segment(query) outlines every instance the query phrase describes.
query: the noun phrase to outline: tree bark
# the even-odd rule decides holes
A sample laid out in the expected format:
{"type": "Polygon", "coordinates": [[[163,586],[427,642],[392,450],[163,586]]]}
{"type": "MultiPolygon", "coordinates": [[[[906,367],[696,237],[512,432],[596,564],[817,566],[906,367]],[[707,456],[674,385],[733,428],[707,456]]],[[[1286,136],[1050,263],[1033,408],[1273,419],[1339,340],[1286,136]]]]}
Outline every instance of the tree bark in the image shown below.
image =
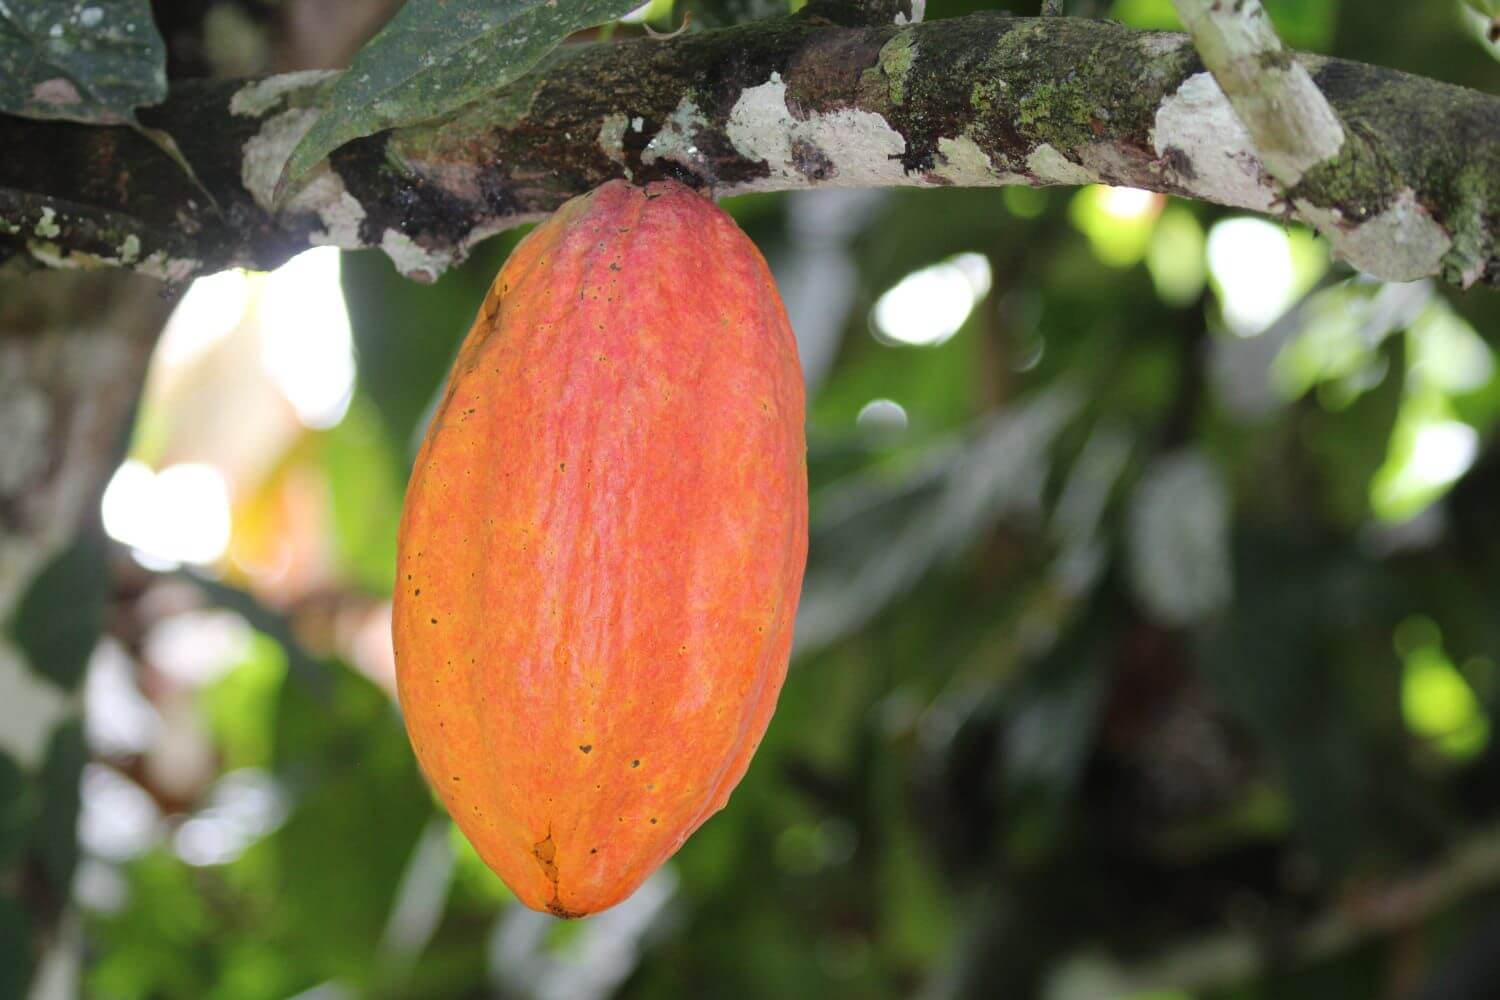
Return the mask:
{"type": "Polygon", "coordinates": [[[173,135],[218,205],[211,205],[155,147],[132,131],[0,118],[0,146],[22,152],[0,159],[0,258],[53,266],[125,266],[174,281],[235,264],[271,268],[307,245],[380,246],[407,276],[431,280],[485,236],[532,219],[610,178],[678,178],[720,194],[825,187],[1110,183],[1137,187],[1310,221],[1358,268],[1391,281],[1437,274],[1458,285],[1500,284],[1500,98],[1380,68],[1312,55],[1277,53],[1309,74],[1350,137],[1285,190],[1264,167],[1255,143],[1185,35],[1131,30],[1113,23],[1062,17],[1023,18],[987,13],[929,23],[851,27],[805,14],[673,38],[565,47],[524,80],[441,121],[380,133],[338,149],[278,214],[271,211],[270,194],[290,149],[311,124],[324,74],[291,74],[252,81],[182,83],[142,120],[173,135]]]}

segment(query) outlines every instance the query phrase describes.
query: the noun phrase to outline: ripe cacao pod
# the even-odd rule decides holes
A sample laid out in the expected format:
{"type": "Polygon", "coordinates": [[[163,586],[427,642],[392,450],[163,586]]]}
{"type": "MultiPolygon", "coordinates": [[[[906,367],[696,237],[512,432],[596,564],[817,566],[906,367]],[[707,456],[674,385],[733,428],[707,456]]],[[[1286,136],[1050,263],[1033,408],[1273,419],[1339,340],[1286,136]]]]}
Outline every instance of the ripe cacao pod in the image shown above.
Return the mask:
{"type": "Polygon", "coordinates": [[[769,270],[754,245],[713,202],[672,181],[639,188],[616,180],[567,203],[521,242],[497,276],[462,347],[411,474],[400,531],[393,622],[399,697],[411,741],[426,776],[479,854],[527,906],[571,918],[622,901],[728,799],[763,736],[785,675],[806,552],[807,513],[803,385],[793,337],[769,270]]]}

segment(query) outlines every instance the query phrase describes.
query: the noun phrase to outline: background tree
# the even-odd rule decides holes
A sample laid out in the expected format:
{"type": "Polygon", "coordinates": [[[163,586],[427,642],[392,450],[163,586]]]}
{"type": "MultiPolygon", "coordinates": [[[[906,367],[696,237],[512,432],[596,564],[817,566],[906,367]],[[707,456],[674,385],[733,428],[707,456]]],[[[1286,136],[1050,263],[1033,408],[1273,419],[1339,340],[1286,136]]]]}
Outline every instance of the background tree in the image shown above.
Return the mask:
{"type": "Polygon", "coordinates": [[[629,3],[427,3],[224,0],[211,4],[38,0],[0,13],[0,687],[0,995],[140,997],[599,995],[1485,996],[1494,968],[1500,841],[1491,723],[1500,693],[1493,540],[1496,300],[1500,141],[1494,41],[1484,4],[1130,1],[1054,4],[817,0],[794,12],[771,0],[688,0],[626,15],[629,3]],[[526,221],[613,176],[674,177],[720,194],[772,263],[794,318],[809,383],[813,542],[796,658],[777,721],[735,801],[627,906],[565,925],[520,910],[451,829],[418,778],[389,694],[388,578],[404,475],[431,399],[485,287],[526,221]]]}

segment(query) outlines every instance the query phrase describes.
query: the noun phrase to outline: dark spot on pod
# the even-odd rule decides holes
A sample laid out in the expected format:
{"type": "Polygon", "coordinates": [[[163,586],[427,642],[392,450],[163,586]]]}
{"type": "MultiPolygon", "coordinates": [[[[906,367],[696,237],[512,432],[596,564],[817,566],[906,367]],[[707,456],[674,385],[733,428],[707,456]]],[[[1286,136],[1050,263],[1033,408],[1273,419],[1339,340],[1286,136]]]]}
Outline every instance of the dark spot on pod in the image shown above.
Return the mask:
{"type": "Polygon", "coordinates": [[[651,819],[650,817],[650,823],[654,825],[658,824],[658,820],[656,817],[652,817],[651,819]]]}
{"type": "Polygon", "coordinates": [[[578,746],[582,753],[587,754],[591,752],[592,748],[592,744],[583,744],[578,746]]]}
{"type": "Polygon", "coordinates": [[[435,625],[436,623],[437,625],[437,620],[435,617],[430,619],[430,623],[435,625]]]}
{"type": "Polygon", "coordinates": [[[631,767],[635,768],[639,767],[640,763],[640,759],[634,759],[631,763],[631,767]]]}

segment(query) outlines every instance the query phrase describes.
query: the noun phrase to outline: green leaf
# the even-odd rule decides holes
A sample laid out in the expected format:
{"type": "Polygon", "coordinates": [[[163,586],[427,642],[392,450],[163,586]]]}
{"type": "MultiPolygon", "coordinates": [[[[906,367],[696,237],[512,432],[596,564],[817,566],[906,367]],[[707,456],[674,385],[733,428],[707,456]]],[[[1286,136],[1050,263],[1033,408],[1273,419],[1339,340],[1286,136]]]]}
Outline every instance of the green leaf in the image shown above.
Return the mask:
{"type": "Polygon", "coordinates": [[[432,119],[494,93],[529,70],[565,37],[575,31],[612,20],[638,6],[633,0],[466,0],[409,0],[389,24],[357,54],[349,70],[329,88],[322,115],[297,145],[286,165],[275,196],[280,202],[288,185],[303,177],[319,161],[345,142],[385,129],[432,119]]]}
{"type": "Polygon", "coordinates": [[[1461,12],[1465,26],[1473,36],[1491,57],[1500,60],[1500,4],[1492,0],[1466,0],[1466,5],[1461,12]]]}
{"type": "Polygon", "coordinates": [[[1197,665],[1214,694],[1263,747],[1276,768],[1293,807],[1301,839],[1333,871],[1355,863],[1355,847],[1369,843],[1373,786],[1372,760],[1354,724],[1331,658],[1323,653],[1339,633],[1335,599],[1350,589],[1330,568],[1330,552],[1275,535],[1249,532],[1235,545],[1235,602],[1201,633],[1197,651],[1197,665]]]}
{"type": "Polygon", "coordinates": [[[77,826],[80,809],[80,781],[88,756],[81,720],[59,723],[54,731],[47,758],[41,773],[41,809],[32,832],[34,848],[44,863],[52,885],[64,893],[72,883],[74,870],[78,859],[77,826]]]}
{"type": "Polygon", "coordinates": [[[28,826],[33,821],[35,803],[29,782],[15,760],[8,753],[0,752],[0,870],[4,869],[25,844],[28,826]]]}
{"type": "Polygon", "coordinates": [[[20,903],[5,896],[0,896],[0,996],[20,997],[26,995],[26,987],[31,978],[33,959],[30,944],[30,923],[26,910],[20,903]]]}
{"type": "Polygon", "coordinates": [[[15,642],[38,672],[66,690],[72,690],[79,684],[101,628],[107,594],[107,544],[98,525],[89,525],[32,581],[16,610],[10,629],[15,642]]]}
{"type": "Polygon", "coordinates": [[[60,119],[93,124],[133,124],[136,108],[161,102],[166,96],[166,47],[152,19],[149,0],[23,0],[0,3],[0,112],[44,119],[60,119]]]}

